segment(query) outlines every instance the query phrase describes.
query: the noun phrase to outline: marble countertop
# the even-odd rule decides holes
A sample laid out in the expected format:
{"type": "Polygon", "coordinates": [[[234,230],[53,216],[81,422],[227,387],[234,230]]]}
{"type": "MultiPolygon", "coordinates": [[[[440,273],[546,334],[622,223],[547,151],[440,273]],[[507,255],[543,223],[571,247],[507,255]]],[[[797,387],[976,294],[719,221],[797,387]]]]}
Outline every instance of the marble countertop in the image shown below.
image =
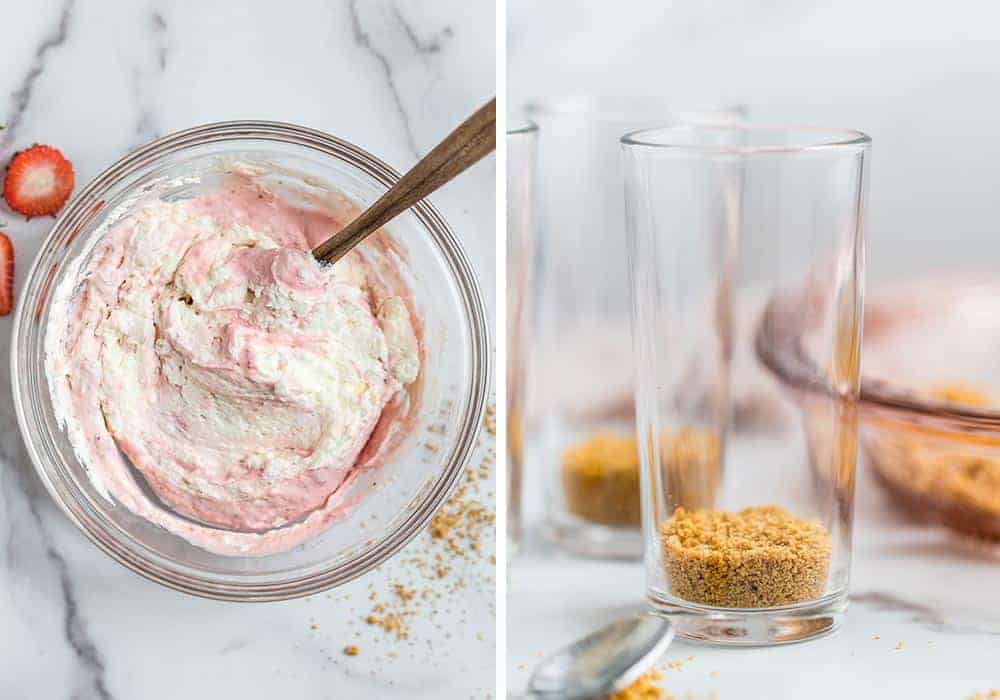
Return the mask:
{"type": "MultiPolygon", "coordinates": [[[[47,0],[5,5],[0,100],[0,161],[35,141],[57,146],[73,161],[79,187],[132,148],[171,131],[211,121],[244,118],[284,120],[318,128],[357,143],[402,170],[494,93],[495,11],[493,2],[354,0],[240,4],[213,3],[47,0]]],[[[0,372],[0,659],[0,697],[93,700],[128,698],[484,698],[493,692],[495,675],[494,586],[489,541],[481,557],[455,563],[444,593],[411,620],[410,639],[399,641],[364,623],[372,592],[385,599],[394,583],[412,580],[412,559],[433,546],[424,533],[406,551],[367,577],[326,594],[284,603],[253,605],[217,603],[178,594],[134,575],[102,554],[59,512],[33,472],[20,441],[11,406],[8,373],[0,372]],[[360,647],[356,658],[341,653],[349,643],[360,647]]],[[[492,312],[495,286],[495,177],[492,157],[432,198],[466,245],[492,312]]],[[[27,222],[0,206],[0,217],[16,248],[19,285],[52,219],[27,222]]],[[[7,367],[11,320],[0,318],[0,366],[7,367]]]]}
{"type": "MultiPolygon", "coordinates": [[[[715,647],[675,640],[665,655],[662,686],[679,699],[702,700],[734,698],[916,698],[965,700],[976,693],[1000,688],[1000,550],[982,548],[956,539],[938,527],[916,524],[895,510],[873,478],[863,468],[858,480],[851,601],[843,627],[831,635],[814,641],[779,647],[743,649],[715,647]]],[[[522,555],[512,562],[508,581],[508,688],[521,690],[540,657],[616,618],[642,609],[641,599],[645,586],[642,563],[587,560],[566,554],[539,538],[540,488],[530,484],[529,533],[522,555]]]]}
{"type": "MultiPolygon", "coordinates": [[[[872,135],[874,160],[868,226],[868,281],[908,276],[919,270],[995,263],[998,253],[996,179],[996,72],[983,70],[1000,60],[1000,43],[984,40],[1000,27],[1000,6],[986,3],[958,3],[946,14],[930,5],[811,0],[668,2],[588,3],[586,11],[567,13],[561,3],[508,0],[507,57],[511,105],[541,96],[573,94],[662,94],[683,109],[735,103],[748,104],[751,118],[760,122],[856,127],[872,135]]],[[[880,489],[862,468],[858,481],[852,601],[844,626],[835,636],[794,646],[765,649],[719,649],[676,641],[666,659],[682,662],[679,670],[665,671],[664,686],[678,698],[965,698],[1000,686],[1000,556],[957,544],[944,530],[914,524],[892,510],[880,489]]],[[[641,605],[644,583],[641,564],[574,559],[539,540],[536,526],[509,574],[508,687],[520,691],[539,656],[641,605]]],[[[542,510],[531,482],[526,487],[529,525],[542,510]]]]}

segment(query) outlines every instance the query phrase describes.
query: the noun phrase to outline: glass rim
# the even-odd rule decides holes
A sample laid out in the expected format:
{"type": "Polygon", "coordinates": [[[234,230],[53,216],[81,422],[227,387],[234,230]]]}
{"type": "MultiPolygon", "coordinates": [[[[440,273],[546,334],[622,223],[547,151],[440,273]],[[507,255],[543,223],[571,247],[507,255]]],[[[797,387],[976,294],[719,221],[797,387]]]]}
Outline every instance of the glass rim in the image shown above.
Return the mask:
{"type": "Polygon", "coordinates": [[[508,119],[508,126],[506,130],[506,136],[510,136],[527,135],[537,133],[539,129],[538,125],[532,121],[518,118],[513,121],[513,126],[511,126],[512,120],[508,119]]]}
{"type": "Polygon", "coordinates": [[[469,335],[471,380],[465,410],[455,418],[460,426],[449,457],[413,509],[353,559],[335,564],[324,564],[305,574],[294,574],[280,581],[254,578],[221,580],[164,563],[161,557],[148,555],[149,549],[142,541],[127,537],[115,524],[91,513],[88,504],[76,497],[73,481],[52,458],[51,434],[44,427],[41,402],[29,400],[36,380],[27,351],[36,331],[31,323],[48,299],[48,282],[65,246],[67,234],[74,238],[80,225],[108,191],[170,155],[201,146],[227,142],[266,141],[305,148],[315,154],[346,163],[388,189],[401,177],[399,172],[360,147],[325,132],[285,122],[257,120],[238,120],[204,124],[168,134],[122,156],[91,180],[66,205],[44,239],[28,271],[13,318],[10,359],[11,389],[18,428],[34,470],[56,504],[89,540],[111,558],[141,576],[178,591],[210,599],[249,602],[285,600],[314,594],[351,581],[385,562],[409,543],[426,525],[457,486],[475,447],[485,413],[491,379],[490,331],[484,300],[470,261],[450,225],[426,198],[410,209],[428,233],[453,271],[469,335]]]}
{"type": "Polygon", "coordinates": [[[748,107],[741,103],[724,103],[711,107],[690,106],[673,101],[666,96],[657,94],[597,93],[579,93],[551,98],[532,98],[525,103],[525,112],[529,115],[537,115],[587,118],[607,123],[622,122],[658,122],[675,115],[679,122],[710,120],[726,116],[736,122],[747,117],[748,107]]]}
{"type": "Polygon", "coordinates": [[[624,148],[645,148],[683,153],[714,155],[750,156],[776,154],[781,155],[851,149],[870,149],[872,138],[859,130],[847,128],[788,125],[744,124],[665,124],[630,132],[621,137],[620,142],[624,148]],[[742,145],[738,146],[701,143],[664,142],[653,138],[654,134],[692,134],[700,131],[706,131],[722,133],[765,134],[803,134],[815,137],[800,144],[782,145],[742,145]]]}

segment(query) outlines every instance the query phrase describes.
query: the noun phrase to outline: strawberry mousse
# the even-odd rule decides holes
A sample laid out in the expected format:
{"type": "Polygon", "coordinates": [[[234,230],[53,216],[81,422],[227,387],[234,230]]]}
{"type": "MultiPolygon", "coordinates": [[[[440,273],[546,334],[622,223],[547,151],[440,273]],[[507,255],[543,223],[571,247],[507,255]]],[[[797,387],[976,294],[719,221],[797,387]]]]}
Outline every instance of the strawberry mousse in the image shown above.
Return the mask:
{"type": "Polygon", "coordinates": [[[98,491],[139,515],[205,549],[222,555],[257,556],[289,550],[345,516],[351,505],[344,492],[357,473],[369,465],[394,409],[420,372],[420,348],[407,300],[373,281],[374,274],[364,254],[356,250],[333,266],[319,265],[308,251],[345,223],[315,210],[299,208],[253,182],[237,181],[195,198],[171,202],[153,199],[134,205],[127,216],[114,223],[54,293],[52,320],[46,338],[46,363],[56,414],[98,491]]]}

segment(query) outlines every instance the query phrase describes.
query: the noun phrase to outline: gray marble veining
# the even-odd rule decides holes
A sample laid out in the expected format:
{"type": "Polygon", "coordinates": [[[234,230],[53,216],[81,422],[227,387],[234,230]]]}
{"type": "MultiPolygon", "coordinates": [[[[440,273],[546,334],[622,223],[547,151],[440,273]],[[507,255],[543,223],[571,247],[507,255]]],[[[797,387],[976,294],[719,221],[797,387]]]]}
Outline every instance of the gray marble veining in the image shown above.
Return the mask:
{"type": "MultiPolygon", "coordinates": [[[[494,6],[463,1],[313,0],[245,6],[192,4],[168,0],[87,3],[76,0],[49,0],[4,8],[5,62],[0,84],[0,161],[35,141],[57,146],[73,161],[78,188],[129,150],[158,136],[200,123],[237,118],[275,119],[307,124],[358,143],[403,170],[494,91],[494,6]]],[[[406,559],[427,542],[422,539],[373,574],[326,595],[269,605],[232,605],[183,596],[150,583],[117,565],[84,538],[54,504],[31,467],[18,435],[11,406],[9,376],[0,371],[0,440],[0,622],[0,698],[85,699],[196,697],[394,698],[485,697],[494,687],[493,585],[482,564],[456,564],[455,578],[467,578],[467,585],[445,595],[433,618],[414,620],[410,641],[387,639],[363,623],[369,596],[410,575],[406,559]],[[363,653],[354,659],[341,654],[347,643],[358,643],[363,653]]],[[[483,163],[433,199],[463,240],[493,308],[495,234],[492,163],[483,163]]],[[[0,220],[16,245],[18,286],[52,219],[25,221],[0,205],[0,220]]],[[[0,319],[0,367],[8,367],[10,318],[0,319]]]]}
{"type": "Polygon", "coordinates": [[[407,19],[398,4],[364,2],[360,0],[351,0],[350,5],[351,24],[355,41],[373,57],[380,67],[406,133],[410,150],[415,157],[419,157],[423,151],[411,124],[408,103],[415,97],[413,73],[419,75],[419,82],[432,82],[440,79],[440,74],[423,58],[428,55],[441,53],[444,42],[453,36],[453,29],[448,24],[426,38],[421,37],[407,19]],[[400,84],[397,73],[403,66],[412,74],[407,84],[400,84]]]}
{"type": "Polygon", "coordinates": [[[169,52],[169,41],[168,26],[164,16],[159,10],[152,10],[148,16],[147,29],[149,37],[149,55],[145,65],[137,65],[131,69],[131,84],[132,98],[136,107],[137,114],[135,120],[135,146],[139,146],[163,135],[157,125],[153,106],[149,104],[148,92],[156,78],[166,70],[169,52]]]}
{"type": "Polygon", "coordinates": [[[29,106],[35,84],[44,72],[47,58],[51,52],[63,46],[68,36],[72,12],[75,5],[75,0],[63,0],[53,27],[38,44],[33,53],[33,57],[26,73],[10,94],[13,103],[11,108],[7,110],[4,123],[5,128],[0,134],[0,155],[5,155],[16,136],[21,122],[29,106]]]}

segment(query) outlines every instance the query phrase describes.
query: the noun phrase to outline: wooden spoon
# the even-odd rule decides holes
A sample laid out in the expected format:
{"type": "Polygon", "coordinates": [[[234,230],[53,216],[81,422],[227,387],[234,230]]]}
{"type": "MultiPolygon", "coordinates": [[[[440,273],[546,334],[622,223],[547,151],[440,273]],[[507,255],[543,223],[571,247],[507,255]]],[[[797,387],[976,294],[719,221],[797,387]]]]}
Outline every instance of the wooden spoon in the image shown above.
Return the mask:
{"type": "Polygon", "coordinates": [[[495,150],[496,138],[495,97],[478,110],[451,133],[373,204],[343,229],[313,249],[312,254],[321,263],[334,264],[370,234],[448,182],[489,153],[495,150]]]}

